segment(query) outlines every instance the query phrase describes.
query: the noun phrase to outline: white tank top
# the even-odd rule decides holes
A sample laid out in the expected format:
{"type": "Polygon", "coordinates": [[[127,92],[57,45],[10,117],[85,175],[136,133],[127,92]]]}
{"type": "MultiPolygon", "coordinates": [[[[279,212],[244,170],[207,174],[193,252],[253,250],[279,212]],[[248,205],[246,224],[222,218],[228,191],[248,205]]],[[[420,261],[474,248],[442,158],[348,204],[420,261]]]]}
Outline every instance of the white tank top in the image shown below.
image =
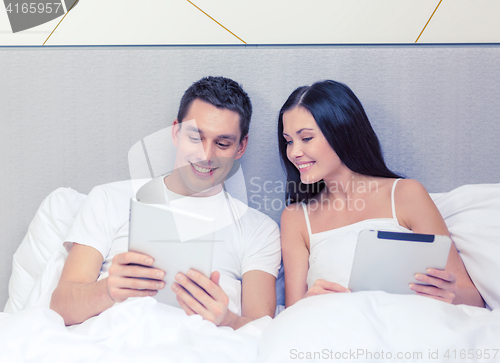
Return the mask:
{"type": "Polygon", "coordinates": [[[399,179],[396,179],[392,187],[391,196],[392,218],[378,218],[368,219],[334,229],[313,234],[311,230],[306,204],[302,203],[309,236],[310,245],[309,268],[307,276],[307,284],[309,289],[317,279],[324,279],[328,281],[335,282],[347,288],[349,282],[358,236],[362,230],[379,230],[399,232],[412,232],[406,228],[399,225],[396,215],[394,199],[394,193],[396,184],[399,179]]]}

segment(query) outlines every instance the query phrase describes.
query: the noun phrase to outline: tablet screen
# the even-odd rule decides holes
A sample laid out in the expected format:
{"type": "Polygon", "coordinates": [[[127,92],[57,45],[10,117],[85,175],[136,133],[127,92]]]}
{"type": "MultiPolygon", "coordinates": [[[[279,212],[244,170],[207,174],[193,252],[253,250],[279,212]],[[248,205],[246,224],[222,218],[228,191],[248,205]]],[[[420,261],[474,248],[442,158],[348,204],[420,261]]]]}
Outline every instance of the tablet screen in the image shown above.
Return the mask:
{"type": "Polygon", "coordinates": [[[366,230],[359,233],[349,284],[351,291],[362,291],[379,290],[391,293],[406,294],[416,293],[408,287],[410,283],[420,283],[414,277],[416,273],[426,273],[427,268],[445,269],[451,245],[451,240],[449,236],[366,230]]]}
{"type": "Polygon", "coordinates": [[[214,238],[215,219],[172,208],[164,204],[148,204],[139,202],[133,197],[131,203],[129,235],[129,250],[146,254],[154,258],[154,267],[164,270],[166,274],[163,279],[167,285],[154,296],[160,302],[179,307],[175,294],[170,287],[175,280],[175,275],[179,272],[185,273],[192,268],[209,277],[211,273],[214,238]]]}

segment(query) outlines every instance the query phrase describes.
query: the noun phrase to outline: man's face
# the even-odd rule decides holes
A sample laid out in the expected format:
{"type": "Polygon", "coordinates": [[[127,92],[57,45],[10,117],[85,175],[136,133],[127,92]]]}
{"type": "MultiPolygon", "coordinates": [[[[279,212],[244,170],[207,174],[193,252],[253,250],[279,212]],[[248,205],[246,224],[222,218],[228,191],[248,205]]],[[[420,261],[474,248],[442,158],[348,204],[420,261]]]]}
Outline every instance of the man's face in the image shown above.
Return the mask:
{"type": "Polygon", "coordinates": [[[177,148],[175,169],[168,185],[171,190],[179,194],[190,196],[194,195],[201,196],[212,196],[221,190],[221,184],[225,179],[232,167],[234,160],[241,158],[245,151],[248,140],[247,136],[240,142],[241,133],[240,128],[240,117],[238,113],[227,109],[220,109],[199,99],[194,99],[182,123],[175,120],[172,129],[172,133],[174,144],[177,148]]]}

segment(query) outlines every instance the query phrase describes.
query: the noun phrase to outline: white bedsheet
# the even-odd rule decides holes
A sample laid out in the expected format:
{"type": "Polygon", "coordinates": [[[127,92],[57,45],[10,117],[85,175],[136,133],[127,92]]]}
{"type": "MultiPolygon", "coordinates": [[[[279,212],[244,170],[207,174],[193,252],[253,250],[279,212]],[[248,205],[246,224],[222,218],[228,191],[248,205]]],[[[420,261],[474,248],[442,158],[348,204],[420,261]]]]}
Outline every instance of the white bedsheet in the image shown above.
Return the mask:
{"type": "Polygon", "coordinates": [[[406,295],[392,295],[381,292],[324,295],[305,299],[283,312],[276,319],[264,318],[252,322],[241,329],[219,328],[197,316],[188,317],[179,309],[158,303],[152,298],[130,299],[77,326],[66,328],[61,317],[46,307],[31,307],[15,314],[0,313],[0,362],[136,362],[145,358],[152,362],[253,362],[264,363],[271,362],[352,361],[361,362],[384,361],[425,362],[495,362],[500,360],[500,310],[489,311],[485,309],[452,305],[422,297],[406,295]],[[487,353],[491,359],[483,359],[487,353]]]}
{"type": "Polygon", "coordinates": [[[479,362],[500,362],[500,309],[492,310],[447,304],[433,299],[410,295],[393,295],[381,292],[364,292],[345,294],[330,294],[303,299],[273,320],[268,317],[257,320],[236,331],[225,327],[219,328],[197,316],[189,317],[180,309],[157,303],[153,298],[136,298],[120,303],[79,325],[67,328],[60,316],[48,308],[50,296],[57,283],[64,261],[64,254],[57,252],[51,259],[29,298],[26,309],[15,314],[0,313],[0,362],[136,362],[141,357],[153,362],[249,362],[346,361],[479,362]],[[487,353],[491,359],[484,359],[487,353]]]}
{"type": "Polygon", "coordinates": [[[262,318],[236,331],[229,328],[219,328],[197,316],[188,317],[180,309],[157,303],[154,299],[150,297],[131,299],[119,304],[77,326],[66,328],[61,317],[50,309],[42,307],[32,307],[15,314],[1,313],[0,318],[0,362],[138,362],[145,358],[150,362],[255,362],[258,343],[262,330],[272,319],[262,318]]]}
{"type": "MultiPolygon", "coordinates": [[[[150,362],[255,362],[260,363],[273,362],[347,361],[468,362],[500,362],[500,292],[498,259],[500,255],[498,216],[500,201],[500,184],[463,186],[443,195],[435,195],[434,199],[445,219],[471,277],[493,310],[447,304],[428,298],[411,295],[392,295],[381,292],[363,292],[348,294],[333,294],[308,298],[300,301],[273,320],[267,317],[255,321],[236,331],[229,328],[218,328],[198,316],[187,317],[182,310],[159,304],[152,298],[130,299],[75,327],[66,328],[61,317],[48,308],[51,294],[58,281],[65,258],[65,251],[53,247],[44,249],[45,268],[35,282],[31,282],[19,301],[11,306],[25,309],[15,313],[0,313],[0,362],[137,362],[139,358],[147,357],[150,362]],[[48,251],[56,251],[48,261],[48,251]]],[[[45,217],[35,224],[32,235],[41,241],[59,246],[64,237],[56,238],[64,230],[58,222],[62,218],[66,227],[73,218],[74,203],[84,198],[67,188],[59,188],[39,210],[45,217]],[[65,207],[58,212],[61,202],[65,207]]],[[[13,289],[22,282],[23,273],[15,276],[13,289]]],[[[32,243],[26,243],[21,252],[33,252],[32,243]]],[[[29,255],[25,266],[31,267],[33,259],[29,255]]]]}
{"type": "Polygon", "coordinates": [[[228,327],[217,328],[214,324],[204,320],[199,316],[187,316],[181,309],[158,303],[152,298],[135,298],[116,304],[111,308],[79,325],[65,328],[63,318],[48,308],[52,292],[57,284],[64,263],[65,255],[58,251],[50,260],[33,290],[28,300],[26,309],[14,314],[0,313],[0,362],[137,362],[139,358],[147,358],[151,362],[254,362],[261,333],[272,319],[265,317],[251,323],[236,331],[228,327]]]}
{"type": "Polygon", "coordinates": [[[432,299],[414,295],[393,295],[382,292],[359,292],[357,293],[333,294],[317,296],[303,299],[277,316],[262,334],[257,362],[337,361],[369,361],[448,362],[500,362],[500,309],[490,311],[486,309],[462,305],[456,306],[432,299]],[[487,348],[491,359],[484,359],[487,348]]]}

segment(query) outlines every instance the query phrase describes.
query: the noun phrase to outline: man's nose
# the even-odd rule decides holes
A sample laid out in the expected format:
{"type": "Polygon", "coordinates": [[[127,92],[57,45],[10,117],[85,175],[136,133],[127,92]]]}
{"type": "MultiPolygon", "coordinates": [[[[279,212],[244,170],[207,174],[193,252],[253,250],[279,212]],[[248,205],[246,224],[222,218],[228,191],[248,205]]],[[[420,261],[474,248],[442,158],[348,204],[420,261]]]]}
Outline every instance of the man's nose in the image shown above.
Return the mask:
{"type": "Polygon", "coordinates": [[[210,161],[214,161],[213,160],[215,156],[215,145],[209,142],[205,142],[207,143],[203,143],[203,147],[202,149],[203,153],[202,160],[210,161]]]}

